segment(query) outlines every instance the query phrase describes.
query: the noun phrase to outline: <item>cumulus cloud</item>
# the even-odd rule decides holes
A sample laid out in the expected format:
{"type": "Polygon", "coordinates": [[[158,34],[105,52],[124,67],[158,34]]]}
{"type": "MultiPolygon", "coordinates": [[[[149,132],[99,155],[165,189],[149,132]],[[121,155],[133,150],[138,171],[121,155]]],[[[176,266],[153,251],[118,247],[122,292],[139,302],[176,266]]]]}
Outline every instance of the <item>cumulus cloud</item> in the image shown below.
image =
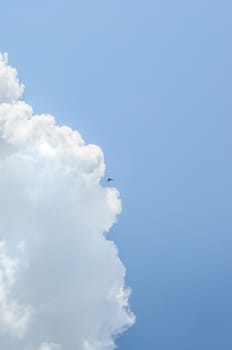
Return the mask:
{"type": "Polygon", "coordinates": [[[18,79],[16,70],[8,65],[7,55],[0,55],[0,247],[0,347],[15,350],[111,350],[115,348],[114,337],[134,323],[134,316],[128,306],[129,291],[125,286],[125,268],[119,258],[117,249],[114,243],[106,238],[106,233],[115,222],[122,207],[117,189],[100,186],[100,181],[104,174],[105,168],[102,150],[96,145],[86,144],[79,133],[66,126],[58,126],[54,117],[48,114],[34,115],[31,107],[21,99],[24,88],[18,79]]]}
{"type": "Polygon", "coordinates": [[[19,99],[23,93],[24,89],[24,87],[19,81],[17,77],[17,73],[16,69],[13,68],[8,65],[8,58],[7,54],[0,54],[0,102],[10,102],[15,101],[19,99]]]}

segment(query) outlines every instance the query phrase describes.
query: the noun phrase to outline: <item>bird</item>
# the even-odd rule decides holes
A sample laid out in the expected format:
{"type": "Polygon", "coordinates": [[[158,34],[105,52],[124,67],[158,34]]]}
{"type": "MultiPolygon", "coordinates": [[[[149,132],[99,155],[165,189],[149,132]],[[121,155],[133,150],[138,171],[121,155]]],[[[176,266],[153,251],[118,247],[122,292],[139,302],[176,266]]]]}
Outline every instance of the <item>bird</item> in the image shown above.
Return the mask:
{"type": "Polygon", "coordinates": [[[113,181],[113,179],[112,178],[108,178],[107,181],[108,182],[113,181]]]}

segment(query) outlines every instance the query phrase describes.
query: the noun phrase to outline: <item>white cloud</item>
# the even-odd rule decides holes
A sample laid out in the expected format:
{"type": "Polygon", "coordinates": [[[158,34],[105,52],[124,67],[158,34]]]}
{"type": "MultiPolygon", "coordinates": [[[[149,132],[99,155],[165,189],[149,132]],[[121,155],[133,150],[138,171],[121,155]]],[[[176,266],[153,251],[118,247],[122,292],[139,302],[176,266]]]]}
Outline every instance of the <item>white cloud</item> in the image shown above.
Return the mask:
{"type": "Polygon", "coordinates": [[[30,308],[18,304],[17,301],[11,298],[11,289],[15,282],[15,277],[18,267],[18,261],[9,257],[7,254],[5,244],[2,242],[0,242],[0,329],[3,333],[7,332],[11,335],[22,337],[25,332],[31,316],[31,312],[30,308]]]}
{"type": "Polygon", "coordinates": [[[43,343],[39,346],[38,350],[62,350],[62,347],[60,345],[52,343],[43,343]]]}
{"type": "Polygon", "coordinates": [[[85,144],[79,133],[65,126],[59,127],[51,115],[34,115],[31,107],[19,99],[23,91],[23,86],[18,82],[16,71],[9,66],[5,55],[0,55],[0,234],[2,242],[0,246],[0,347],[11,342],[11,350],[28,349],[49,350],[110,350],[114,348],[114,336],[120,333],[134,323],[134,315],[129,311],[128,301],[129,293],[124,284],[125,269],[118,256],[117,249],[113,242],[106,239],[105,234],[115,222],[121,208],[118,190],[102,187],[99,182],[103,175],[105,168],[103,154],[98,146],[85,144]],[[20,337],[20,347],[13,337],[20,337]]]}
{"type": "Polygon", "coordinates": [[[19,98],[20,98],[23,93],[24,89],[24,85],[20,84],[17,78],[17,74],[16,70],[8,65],[8,58],[7,54],[1,54],[0,52],[0,102],[11,102],[15,101],[19,98]]]}

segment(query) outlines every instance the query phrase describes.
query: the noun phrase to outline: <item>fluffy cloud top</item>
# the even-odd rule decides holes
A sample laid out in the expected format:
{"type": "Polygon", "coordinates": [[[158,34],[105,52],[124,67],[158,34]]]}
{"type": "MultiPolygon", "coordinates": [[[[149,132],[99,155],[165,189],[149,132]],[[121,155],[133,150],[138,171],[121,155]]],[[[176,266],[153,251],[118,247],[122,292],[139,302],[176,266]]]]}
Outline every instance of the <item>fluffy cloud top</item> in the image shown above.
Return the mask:
{"type": "Polygon", "coordinates": [[[52,115],[34,115],[31,107],[20,99],[24,88],[18,80],[16,70],[8,66],[7,55],[0,55],[0,236],[0,348],[16,350],[110,350],[115,348],[114,337],[134,323],[134,315],[130,312],[128,304],[129,291],[124,286],[125,269],[118,256],[118,252],[114,243],[106,239],[105,234],[115,222],[121,208],[118,190],[114,188],[102,187],[99,182],[103,175],[105,168],[103,154],[98,146],[85,144],[79,133],[66,126],[58,126],[52,115]]]}
{"type": "Polygon", "coordinates": [[[19,99],[23,93],[24,89],[24,85],[20,84],[17,78],[17,71],[13,68],[8,65],[8,58],[7,54],[0,54],[0,102],[11,102],[15,101],[19,99]]]}

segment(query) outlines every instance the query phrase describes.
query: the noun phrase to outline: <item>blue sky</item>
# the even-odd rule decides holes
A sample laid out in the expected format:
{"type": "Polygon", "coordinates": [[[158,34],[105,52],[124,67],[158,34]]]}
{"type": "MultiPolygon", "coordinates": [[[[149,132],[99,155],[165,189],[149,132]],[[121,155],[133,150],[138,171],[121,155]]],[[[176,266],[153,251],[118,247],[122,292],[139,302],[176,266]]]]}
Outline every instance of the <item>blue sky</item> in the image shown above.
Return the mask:
{"type": "Polygon", "coordinates": [[[232,61],[231,38],[232,30],[231,19],[232,3],[226,0],[216,1],[201,0],[189,1],[180,0],[136,1],[45,1],[35,2],[22,0],[5,2],[1,6],[0,50],[8,52],[10,64],[16,67],[26,87],[24,97],[37,113],[48,112],[55,114],[59,123],[69,125],[79,130],[87,142],[99,144],[104,150],[108,175],[113,177],[123,199],[123,211],[118,222],[111,231],[110,236],[118,245],[121,257],[127,268],[127,284],[132,287],[131,306],[137,317],[137,323],[117,341],[120,350],[148,348],[162,350],[231,349],[232,345],[232,258],[231,183],[232,173],[231,158],[232,138],[231,103],[232,61]]]}

